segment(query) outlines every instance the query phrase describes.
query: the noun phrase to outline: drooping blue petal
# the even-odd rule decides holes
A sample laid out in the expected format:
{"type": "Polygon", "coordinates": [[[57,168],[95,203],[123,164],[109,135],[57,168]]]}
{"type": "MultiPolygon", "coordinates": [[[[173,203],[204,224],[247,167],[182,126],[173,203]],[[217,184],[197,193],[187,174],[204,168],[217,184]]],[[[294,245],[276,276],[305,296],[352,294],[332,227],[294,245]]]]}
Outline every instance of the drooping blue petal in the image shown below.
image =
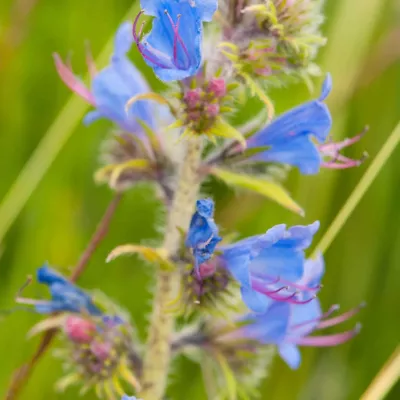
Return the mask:
{"type": "Polygon", "coordinates": [[[298,369],[300,365],[301,361],[301,355],[299,350],[297,346],[293,344],[289,343],[284,343],[279,346],[278,347],[279,354],[281,357],[288,365],[291,369],[298,369]]]}
{"type": "Polygon", "coordinates": [[[265,280],[266,284],[271,283],[276,276],[284,280],[286,282],[296,282],[303,274],[305,258],[302,252],[295,251],[292,249],[278,248],[272,247],[266,249],[259,254],[259,256],[252,260],[249,265],[250,273],[255,277],[265,280]]]}
{"type": "Polygon", "coordinates": [[[319,99],[321,101],[323,101],[327,98],[330,93],[331,92],[333,83],[332,82],[332,77],[330,73],[327,73],[322,86],[321,93],[319,99]]]}
{"type": "Polygon", "coordinates": [[[313,300],[305,304],[293,304],[290,309],[290,328],[287,333],[287,338],[293,338],[305,336],[312,332],[316,327],[322,314],[320,303],[317,297],[313,299],[313,300]]]}
{"type": "Polygon", "coordinates": [[[262,314],[266,312],[271,305],[273,300],[251,288],[245,286],[241,286],[241,295],[243,301],[249,309],[256,313],[262,314]]]}
{"type": "Polygon", "coordinates": [[[46,264],[45,264],[37,270],[36,276],[39,283],[43,283],[49,286],[55,283],[60,283],[67,284],[69,283],[67,279],[60,274],[55,271],[46,264]]]}
{"type": "MultiPolygon", "coordinates": [[[[162,80],[167,81],[180,80],[193,75],[197,72],[201,64],[202,58],[201,50],[203,31],[202,21],[210,21],[217,7],[217,1],[167,0],[143,0],[141,2],[144,13],[155,17],[153,21],[151,32],[142,40],[135,35],[136,42],[140,51],[148,65],[152,67],[156,75],[162,80]]],[[[134,27],[136,30],[137,20],[134,27]]]]}
{"type": "Polygon", "coordinates": [[[306,260],[304,267],[304,272],[303,276],[299,282],[299,283],[303,285],[307,285],[310,287],[317,287],[320,283],[325,271],[324,259],[321,253],[318,253],[315,259],[310,259],[306,260]]]}
{"type": "Polygon", "coordinates": [[[265,344],[277,344],[281,343],[285,336],[289,323],[290,307],[288,303],[274,303],[264,314],[250,314],[244,319],[249,321],[249,324],[240,329],[243,331],[243,335],[251,339],[257,340],[265,344]]]}
{"type": "Polygon", "coordinates": [[[110,65],[99,72],[94,78],[92,82],[92,93],[95,99],[97,110],[88,114],[83,122],[90,123],[101,117],[109,119],[119,125],[124,130],[135,134],[139,134],[143,131],[137,121],[141,120],[151,127],[154,127],[154,120],[152,113],[154,110],[148,101],[143,100],[136,102],[126,113],[125,106],[129,99],[138,94],[147,93],[150,91],[149,86],[140,73],[133,65],[126,56],[126,53],[130,48],[133,42],[131,27],[130,23],[124,23],[118,30],[116,36],[114,53],[112,57],[110,65]]]}
{"type": "Polygon", "coordinates": [[[275,144],[268,150],[254,156],[253,159],[255,161],[272,162],[291,165],[297,167],[303,175],[317,174],[319,171],[322,160],[320,153],[315,145],[311,140],[311,135],[296,136],[298,137],[289,138],[285,141],[275,144]]]}

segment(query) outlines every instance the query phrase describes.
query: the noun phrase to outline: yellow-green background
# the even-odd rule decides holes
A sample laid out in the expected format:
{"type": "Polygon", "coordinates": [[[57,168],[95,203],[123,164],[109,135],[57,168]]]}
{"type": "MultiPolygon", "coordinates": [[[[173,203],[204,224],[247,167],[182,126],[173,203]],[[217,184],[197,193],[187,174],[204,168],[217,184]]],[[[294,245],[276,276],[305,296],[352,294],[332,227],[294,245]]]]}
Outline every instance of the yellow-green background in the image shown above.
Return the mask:
{"type": "MultiPolygon", "coordinates": [[[[344,310],[365,300],[369,306],[357,317],[363,324],[362,333],[352,341],[338,348],[314,350],[304,348],[302,367],[293,372],[280,360],[276,358],[270,379],[262,385],[263,399],[357,399],[399,342],[400,298],[400,148],[394,154],[326,254],[327,270],[321,297],[326,307],[339,302],[344,310]]],[[[70,95],[58,78],[52,62],[52,52],[59,51],[64,57],[72,49],[75,71],[84,71],[84,42],[89,39],[95,56],[99,53],[131,6],[129,0],[107,1],[1,0],[0,5],[0,198],[4,196],[70,95]]],[[[330,41],[319,57],[324,70],[333,73],[334,88],[329,100],[334,120],[334,133],[338,138],[354,135],[368,123],[372,128],[362,142],[348,150],[347,154],[357,157],[366,149],[373,158],[400,118],[400,3],[396,0],[329,0],[326,7],[327,19],[324,28],[330,41]]],[[[94,186],[92,177],[97,161],[98,147],[110,124],[100,122],[86,129],[80,122],[9,231],[1,241],[0,276],[0,307],[11,310],[15,293],[26,277],[45,261],[66,268],[73,265],[86,244],[111,196],[108,188],[94,186]]],[[[126,195],[112,225],[110,234],[94,257],[81,280],[82,286],[100,288],[130,310],[143,338],[150,297],[151,277],[136,259],[126,258],[106,265],[103,258],[117,244],[158,237],[154,225],[162,222],[162,211],[149,188],[136,188],[126,195]]],[[[243,234],[258,233],[277,223],[322,222],[321,233],[325,230],[367,168],[369,161],[359,168],[342,172],[324,171],[317,177],[301,177],[292,173],[287,185],[308,213],[303,221],[269,201],[246,195],[233,198],[219,195],[217,220],[223,227],[237,230],[243,234]]],[[[40,318],[32,313],[17,311],[0,321],[0,395],[3,395],[12,371],[32,354],[38,339],[26,341],[26,331],[40,318]]],[[[64,394],[53,394],[52,385],[60,375],[61,366],[48,354],[39,365],[21,399],[76,399],[77,391],[69,390],[64,394]]],[[[197,366],[185,361],[175,372],[171,394],[172,399],[204,399],[197,366]]],[[[310,97],[305,88],[300,85],[272,93],[279,112],[310,97]]],[[[396,386],[389,398],[400,399],[400,386],[396,386]]],[[[150,70],[145,70],[153,86],[158,86],[150,70]]],[[[72,117],[68,116],[59,126],[68,126],[72,117]]],[[[31,288],[29,294],[38,294],[31,288]]],[[[84,398],[94,398],[92,393],[84,398]]]]}

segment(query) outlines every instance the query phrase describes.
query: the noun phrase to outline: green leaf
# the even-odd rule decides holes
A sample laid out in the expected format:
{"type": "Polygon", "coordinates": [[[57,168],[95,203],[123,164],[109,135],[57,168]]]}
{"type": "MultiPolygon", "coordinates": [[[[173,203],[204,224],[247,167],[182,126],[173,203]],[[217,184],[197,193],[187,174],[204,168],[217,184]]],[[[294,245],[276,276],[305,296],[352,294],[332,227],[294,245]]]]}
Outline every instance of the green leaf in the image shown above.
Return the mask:
{"type": "Polygon", "coordinates": [[[237,386],[235,376],[226,359],[222,354],[218,353],[215,355],[220,366],[225,380],[227,393],[228,395],[229,400],[235,400],[237,397],[237,386]]]}
{"type": "Polygon", "coordinates": [[[127,255],[138,254],[142,256],[146,261],[153,263],[159,264],[161,269],[170,271],[175,270],[175,266],[168,258],[164,249],[160,248],[153,248],[140,245],[129,244],[116,247],[107,257],[106,262],[109,262],[122,255],[127,255]]]}
{"type": "Polygon", "coordinates": [[[267,197],[283,206],[284,207],[304,217],[304,211],[290,196],[284,188],[276,183],[263,179],[222,169],[218,168],[212,168],[211,173],[215,176],[226,182],[226,183],[254,191],[262,195],[267,197]]]}
{"type": "Polygon", "coordinates": [[[268,150],[272,147],[270,146],[261,146],[259,147],[254,147],[245,149],[242,153],[239,154],[232,157],[231,159],[233,162],[237,162],[243,160],[245,160],[253,156],[268,150]]]}
{"type": "Polygon", "coordinates": [[[227,138],[236,140],[237,141],[244,147],[242,148],[246,148],[247,144],[246,145],[246,140],[242,134],[236,129],[224,120],[221,118],[217,118],[217,119],[208,133],[211,135],[227,138]]]}
{"type": "Polygon", "coordinates": [[[147,123],[140,119],[137,119],[137,122],[140,124],[148,138],[150,142],[152,148],[157,152],[161,152],[160,143],[156,133],[153,130],[147,123]]]}

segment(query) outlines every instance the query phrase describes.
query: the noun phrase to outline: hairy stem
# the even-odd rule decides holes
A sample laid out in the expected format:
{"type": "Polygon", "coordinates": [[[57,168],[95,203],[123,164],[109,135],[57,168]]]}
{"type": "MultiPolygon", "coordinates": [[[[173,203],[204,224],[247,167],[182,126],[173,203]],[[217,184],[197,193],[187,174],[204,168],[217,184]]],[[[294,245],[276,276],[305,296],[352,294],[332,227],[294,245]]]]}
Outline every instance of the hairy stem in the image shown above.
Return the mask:
{"type": "MultiPolygon", "coordinates": [[[[168,305],[177,295],[180,282],[180,274],[178,270],[173,272],[165,272],[160,270],[158,273],[147,345],[143,368],[142,385],[143,389],[139,396],[146,400],[160,400],[163,396],[165,390],[171,354],[170,342],[174,327],[174,314],[167,312],[168,305]]],[[[201,158],[202,142],[200,138],[190,138],[187,143],[186,153],[179,172],[177,187],[169,214],[163,247],[165,248],[169,257],[174,257],[179,248],[181,240],[180,228],[187,230],[193,212],[199,189],[200,181],[198,173],[201,158]]]]}
{"type": "MultiPolygon", "coordinates": [[[[36,350],[32,357],[28,361],[15,371],[13,375],[5,397],[6,400],[12,400],[17,398],[21,391],[28,381],[32,373],[34,368],[38,362],[46,352],[50,346],[58,330],[56,329],[51,329],[44,333],[36,350]]],[[[92,256],[100,243],[105,237],[107,235],[112,218],[122,197],[122,193],[117,193],[107,208],[102,218],[77,264],[73,270],[70,277],[70,282],[76,282],[77,280],[86,268],[92,256]]]]}

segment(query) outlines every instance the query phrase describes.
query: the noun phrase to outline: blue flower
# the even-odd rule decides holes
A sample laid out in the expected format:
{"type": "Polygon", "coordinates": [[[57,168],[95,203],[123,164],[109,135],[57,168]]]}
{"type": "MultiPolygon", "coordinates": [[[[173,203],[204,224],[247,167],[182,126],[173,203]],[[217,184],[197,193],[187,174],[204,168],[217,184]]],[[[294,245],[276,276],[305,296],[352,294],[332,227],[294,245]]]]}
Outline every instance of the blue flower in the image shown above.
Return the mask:
{"type": "Polygon", "coordinates": [[[137,399],[135,396],[131,396],[123,395],[121,399],[122,400],[139,400],[141,399],[137,399]]]}
{"type": "Polygon", "coordinates": [[[217,8],[217,0],[141,0],[142,10],[135,20],[133,30],[135,40],[139,50],[147,63],[161,80],[167,81],[180,80],[195,74],[201,66],[202,54],[201,50],[203,33],[202,21],[211,21],[213,15],[217,8]],[[143,13],[154,17],[152,31],[141,40],[141,29],[137,34],[137,26],[139,18],[143,13]]]}
{"type": "MultiPolygon", "coordinates": [[[[359,311],[359,307],[351,310],[337,317],[329,318],[333,312],[339,309],[337,305],[332,306],[326,313],[322,313],[319,300],[315,298],[304,304],[298,304],[274,301],[263,314],[249,314],[242,319],[248,324],[243,325],[234,333],[233,337],[243,337],[257,341],[263,344],[274,344],[278,346],[279,354],[292,369],[297,369],[302,361],[298,346],[314,346],[318,347],[333,346],[346,342],[359,332],[360,327],[358,324],[354,329],[344,332],[330,335],[310,336],[314,331],[330,327],[341,323],[352,317],[359,311]]],[[[318,256],[316,260],[308,260],[305,265],[304,274],[301,280],[302,284],[312,285],[319,284],[324,271],[324,265],[322,256],[318,256]]]]}
{"type": "Polygon", "coordinates": [[[219,247],[219,261],[233,276],[241,284],[241,292],[243,300],[248,307],[255,312],[264,313],[274,301],[279,301],[298,304],[306,303],[314,297],[315,291],[319,288],[317,284],[311,286],[298,282],[304,273],[305,259],[304,250],[310,246],[313,237],[319,227],[319,221],[307,226],[294,226],[287,229],[285,225],[278,225],[270,229],[264,234],[254,236],[226,246],[219,247]],[[302,292],[311,293],[306,299],[302,298],[302,292]]]}
{"type": "Polygon", "coordinates": [[[49,287],[51,295],[51,301],[35,301],[35,308],[38,313],[47,314],[55,312],[68,312],[79,313],[84,312],[97,316],[102,314],[100,310],[94,305],[90,296],[52,269],[45,265],[37,270],[37,281],[46,285],[49,287]]]}
{"type": "Polygon", "coordinates": [[[105,118],[114,122],[124,131],[138,135],[143,137],[143,130],[138,120],[142,121],[154,128],[154,109],[148,101],[139,101],[134,103],[127,114],[125,107],[129,99],[136,95],[150,92],[149,86],[143,77],[126,56],[133,42],[130,23],[125,23],[120,26],[116,34],[113,53],[110,64],[98,73],[90,60],[89,65],[92,75],[91,91],[84,85],[62,61],[58,55],[54,55],[57,70],[61,78],[67,86],[96,108],[96,110],[89,112],[84,119],[85,124],[89,124],[101,118],[105,118]]]}
{"type": "Polygon", "coordinates": [[[200,265],[211,258],[216,246],[222,239],[218,236],[218,228],[213,219],[214,209],[214,202],[210,199],[203,199],[196,202],[196,211],[192,217],[186,239],[185,243],[186,247],[191,248],[195,259],[195,268],[197,272],[200,265]]]}
{"type": "Polygon", "coordinates": [[[315,174],[319,171],[323,158],[320,153],[319,147],[314,142],[314,140],[320,143],[325,142],[327,138],[332,125],[331,115],[327,106],[323,102],[331,91],[332,83],[330,75],[328,74],[323,84],[321,95],[318,99],[311,101],[294,108],[278,117],[268,125],[252,136],[248,141],[248,148],[254,148],[268,146],[268,149],[252,156],[248,161],[265,162],[273,162],[287,164],[298,167],[302,174],[315,174]]]}

